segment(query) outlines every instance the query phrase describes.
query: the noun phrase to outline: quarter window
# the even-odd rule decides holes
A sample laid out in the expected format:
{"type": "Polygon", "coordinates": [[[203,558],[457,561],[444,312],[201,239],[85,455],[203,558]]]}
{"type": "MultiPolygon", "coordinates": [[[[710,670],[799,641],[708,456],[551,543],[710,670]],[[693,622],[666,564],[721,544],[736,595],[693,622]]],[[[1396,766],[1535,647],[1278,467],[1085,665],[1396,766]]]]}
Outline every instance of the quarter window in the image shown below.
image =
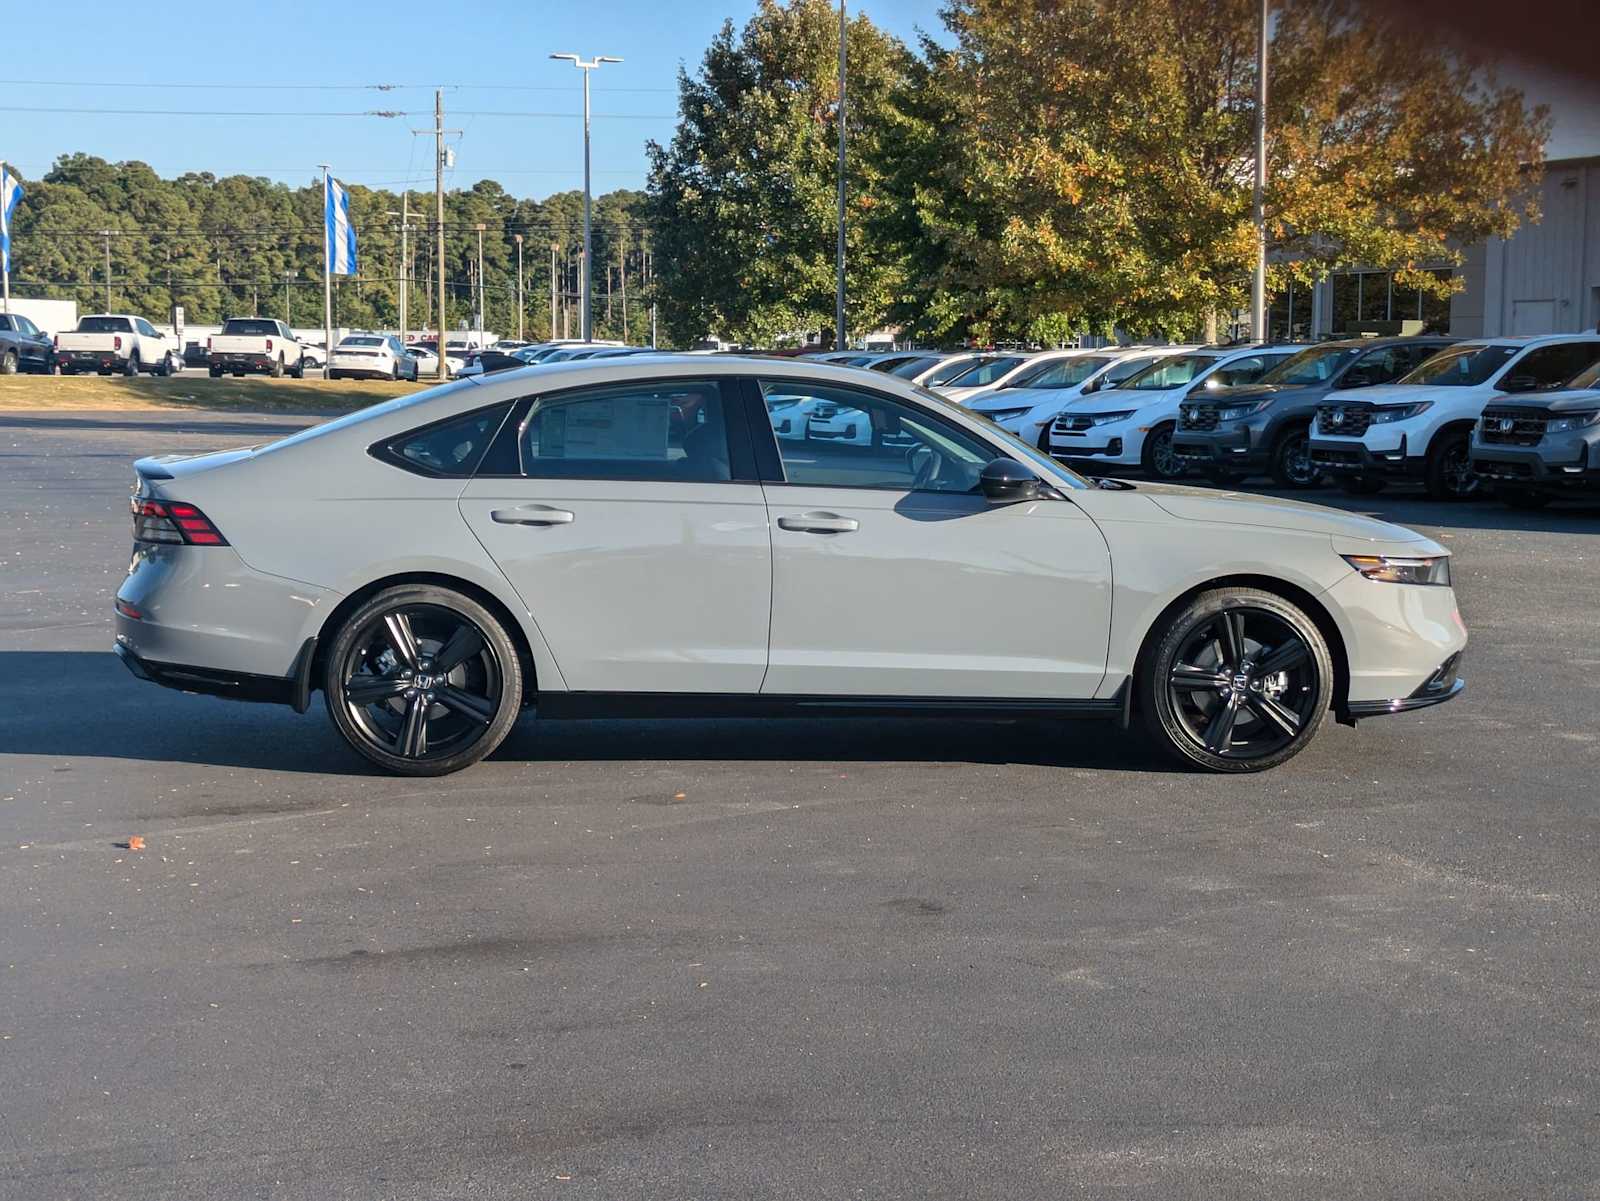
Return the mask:
{"type": "Polygon", "coordinates": [[[800,380],[763,381],[761,388],[782,461],[786,483],[806,486],[965,493],[974,490],[984,464],[999,456],[996,450],[976,437],[920,409],[879,395],[800,380]]]}
{"type": "Polygon", "coordinates": [[[378,457],[418,474],[448,477],[469,477],[477,471],[487,449],[505,419],[510,404],[501,404],[420,428],[394,438],[377,450],[378,457]]]}
{"type": "Polygon", "coordinates": [[[715,381],[674,380],[616,386],[535,398],[519,439],[523,475],[532,478],[623,480],[674,482],[727,482],[732,478],[722,385],[715,381]]]}

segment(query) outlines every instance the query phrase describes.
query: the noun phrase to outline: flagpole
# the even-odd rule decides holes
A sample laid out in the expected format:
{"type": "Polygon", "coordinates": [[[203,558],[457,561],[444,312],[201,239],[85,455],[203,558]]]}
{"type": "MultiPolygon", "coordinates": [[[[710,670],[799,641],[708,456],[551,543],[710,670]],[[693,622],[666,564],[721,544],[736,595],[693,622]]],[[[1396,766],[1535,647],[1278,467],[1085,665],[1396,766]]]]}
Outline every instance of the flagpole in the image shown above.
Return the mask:
{"type": "MultiPolygon", "coordinates": [[[[3,286],[0,286],[0,312],[10,314],[9,269],[10,229],[10,218],[6,216],[6,250],[0,265],[0,275],[3,275],[3,286]]],[[[0,160],[0,207],[5,206],[4,187],[7,178],[4,160],[0,160]]]]}
{"type": "Polygon", "coordinates": [[[322,163],[323,177],[323,230],[324,266],[325,340],[324,379],[329,378],[330,366],[333,355],[333,332],[331,308],[331,247],[328,214],[329,192],[329,175],[330,165],[322,163]]]}

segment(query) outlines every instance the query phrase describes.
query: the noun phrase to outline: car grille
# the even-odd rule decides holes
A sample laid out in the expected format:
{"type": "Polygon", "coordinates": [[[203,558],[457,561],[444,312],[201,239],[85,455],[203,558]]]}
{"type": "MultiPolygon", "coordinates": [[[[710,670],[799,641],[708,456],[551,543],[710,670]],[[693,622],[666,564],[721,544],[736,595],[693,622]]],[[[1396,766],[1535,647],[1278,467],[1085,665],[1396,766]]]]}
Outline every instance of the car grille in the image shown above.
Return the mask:
{"type": "Polygon", "coordinates": [[[1530,413],[1523,410],[1503,410],[1487,409],[1482,416],[1479,432],[1482,441],[1487,444],[1530,446],[1537,445],[1544,436],[1549,415],[1542,412],[1530,413]]]}
{"type": "Polygon", "coordinates": [[[1179,425],[1181,429],[1205,431],[1217,429],[1219,423],[1218,410],[1215,406],[1182,406],[1179,425]]]}
{"type": "Polygon", "coordinates": [[[1092,428],[1092,419],[1087,415],[1065,413],[1057,418],[1052,427],[1053,432],[1063,434],[1080,435],[1092,428]]]}
{"type": "Polygon", "coordinates": [[[1473,469],[1477,474],[1491,478],[1511,478],[1520,479],[1531,478],[1533,474],[1532,465],[1528,463],[1473,459],[1473,469]]]}
{"type": "Polygon", "coordinates": [[[1317,432],[1325,435],[1358,437],[1365,433],[1371,423],[1372,411],[1370,407],[1355,407],[1347,405],[1326,405],[1318,407],[1317,432]]]}

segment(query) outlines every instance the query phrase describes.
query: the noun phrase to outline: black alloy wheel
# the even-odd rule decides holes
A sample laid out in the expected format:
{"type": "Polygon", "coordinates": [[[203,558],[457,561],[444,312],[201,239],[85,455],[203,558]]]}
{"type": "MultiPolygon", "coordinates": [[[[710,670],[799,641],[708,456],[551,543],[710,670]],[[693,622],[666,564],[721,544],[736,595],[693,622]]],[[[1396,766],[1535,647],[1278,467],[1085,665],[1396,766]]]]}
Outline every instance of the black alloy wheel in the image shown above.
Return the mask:
{"type": "Polygon", "coordinates": [[[1482,483],[1481,477],[1472,469],[1470,454],[1470,434],[1466,429],[1439,434],[1428,454],[1425,466],[1425,485],[1429,497],[1436,500],[1464,500],[1479,494],[1482,483]]]}
{"type": "Polygon", "coordinates": [[[1173,444],[1175,424],[1169,422],[1158,426],[1147,434],[1141,458],[1141,464],[1145,473],[1158,480],[1169,481],[1180,479],[1187,473],[1187,467],[1174,451],[1173,444]]]}
{"type": "Polygon", "coordinates": [[[1252,772],[1280,764],[1298,753],[1314,735],[1330,703],[1333,677],[1331,657],[1325,640],[1310,617],[1281,597],[1252,589],[1229,588],[1203,594],[1175,615],[1142,665],[1139,699],[1148,727],[1177,756],[1213,771],[1252,772]]]}
{"type": "Polygon", "coordinates": [[[1288,489],[1303,489],[1312,487],[1318,482],[1321,473],[1313,464],[1310,457],[1310,436],[1308,428],[1302,427],[1287,432],[1275,445],[1271,467],[1272,478],[1278,486],[1288,489]]]}
{"type": "Polygon", "coordinates": [[[438,775],[458,770],[488,755],[505,737],[521,708],[522,676],[516,649],[496,618],[472,599],[442,588],[402,585],[379,594],[349,617],[336,636],[327,656],[324,679],[328,708],[337,728],[355,750],[393,774],[438,775]]]}

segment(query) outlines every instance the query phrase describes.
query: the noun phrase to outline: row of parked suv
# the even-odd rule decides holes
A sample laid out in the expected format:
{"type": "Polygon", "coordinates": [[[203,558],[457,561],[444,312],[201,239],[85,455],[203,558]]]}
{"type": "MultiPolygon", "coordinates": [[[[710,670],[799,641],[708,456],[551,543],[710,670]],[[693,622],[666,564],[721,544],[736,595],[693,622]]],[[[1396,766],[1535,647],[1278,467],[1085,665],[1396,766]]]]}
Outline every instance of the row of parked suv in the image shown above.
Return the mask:
{"type": "Polygon", "coordinates": [[[1284,489],[1310,487],[1330,476],[1351,494],[1374,493],[1393,481],[1419,481],[1434,499],[1466,498],[1488,485],[1509,504],[1535,507],[1564,492],[1600,487],[1600,333],[1460,340],[1443,337],[1362,338],[1306,345],[1124,347],[1022,354],[966,354],[919,363],[908,372],[881,359],[855,365],[902,374],[985,416],[1043,451],[1094,474],[1134,472],[1169,480],[1197,473],[1225,486],[1262,474],[1284,489]]]}

